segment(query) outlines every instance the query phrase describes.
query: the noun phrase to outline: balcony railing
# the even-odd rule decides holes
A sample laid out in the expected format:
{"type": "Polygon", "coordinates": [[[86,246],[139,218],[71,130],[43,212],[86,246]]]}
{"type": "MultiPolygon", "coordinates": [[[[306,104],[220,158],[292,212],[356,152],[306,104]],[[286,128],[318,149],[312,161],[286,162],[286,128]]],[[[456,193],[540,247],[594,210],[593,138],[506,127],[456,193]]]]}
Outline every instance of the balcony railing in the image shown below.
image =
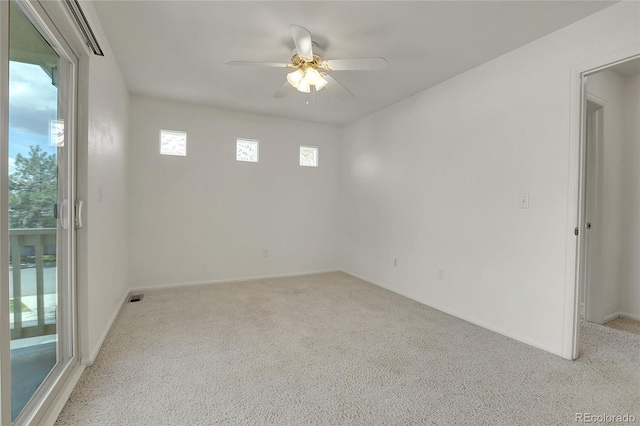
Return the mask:
{"type": "Polygon", "coordinates": [[[56,308],[57,304],[56,285],[56,235],[57,231],[54,227],[40,229],[10,229],[10,299],[13,307],[11,315],[11,340],[54,334],[56,333],[56,308]]]}

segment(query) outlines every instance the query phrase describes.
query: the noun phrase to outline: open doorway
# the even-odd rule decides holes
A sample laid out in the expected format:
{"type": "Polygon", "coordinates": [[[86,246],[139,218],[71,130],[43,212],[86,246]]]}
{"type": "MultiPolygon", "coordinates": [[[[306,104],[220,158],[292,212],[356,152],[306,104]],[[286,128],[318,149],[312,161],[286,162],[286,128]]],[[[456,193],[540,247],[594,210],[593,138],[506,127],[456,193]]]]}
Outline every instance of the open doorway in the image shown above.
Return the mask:
{"type": "Polygon", "coordinates": [[[605,332],[611,331],[613,338],[619,332],[640,336],[640,248],[640,119],[640,57],[605,68],[587,76],[585,86],[583,182],[581,227],[584,232],[580,247],[581,264],[580,297],[580,319],[584,327],[591,328],[606,327],[605,332]]]}

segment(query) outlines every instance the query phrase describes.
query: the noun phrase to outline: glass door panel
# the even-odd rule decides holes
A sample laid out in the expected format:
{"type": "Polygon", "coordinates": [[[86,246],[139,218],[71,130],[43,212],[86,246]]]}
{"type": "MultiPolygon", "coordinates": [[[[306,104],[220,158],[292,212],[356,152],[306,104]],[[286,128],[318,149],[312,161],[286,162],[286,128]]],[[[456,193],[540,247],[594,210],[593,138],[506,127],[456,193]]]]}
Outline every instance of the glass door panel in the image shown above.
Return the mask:
{"type": "Polygon", "coordinates": [[[72,205],[69,201],[68,165],[72,156],[64,129],[69,109],[68,79],[70,67],[66,60],[60,57],[16,3],[10,3],[9,71],[9,206],[10,271],[11,383],[12,423],[30,407],[31,402],[53,371],[72,356],[67,346],[60,343],[70,339],[61,325],[68,303],[65,299],[70,292],[69,259],[72,237],[72,205]]]}

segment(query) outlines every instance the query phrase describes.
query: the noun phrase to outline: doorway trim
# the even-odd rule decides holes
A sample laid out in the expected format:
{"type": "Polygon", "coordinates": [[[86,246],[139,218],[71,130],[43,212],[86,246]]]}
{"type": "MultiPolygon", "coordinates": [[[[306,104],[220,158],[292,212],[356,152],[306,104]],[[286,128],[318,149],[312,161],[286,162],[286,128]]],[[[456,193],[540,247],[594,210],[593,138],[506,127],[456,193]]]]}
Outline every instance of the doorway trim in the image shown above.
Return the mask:
{"type": "Polygon", "coordinates": [[[626,61],[640,58],[640,46],[635,46],[572,68],[570,74],[570,123],[568,192],[566,269],[565,274],[565,301],[562,352],[563,357],[574,361],[579,355],[579,335],[581,292],[581,281],[583,277],[583,260],[581,255],[584,242],[584,212],[585,156],[586,142],[584,129],[587,98],[584,77],[626,61]],[[578,229],[578,236],[574,234],[574,229],[578,229]]]}
{"type": "MultiPolygon", "coordinates": [[[[584,237],[582,241],[582,250],[578,254],[583,259],[581,272],[582,276],[579,283],[579,296],[581,307],[580,318],[586,321],[595,322],[593,301],[598,299],[595,293],[592,283],[594,276],[594,250],[600,248],[603,224],[602,220],[601,201],[602,193],[601,189],[604,117],[608,102],[588,92],[587,87],[585,93],[586,98],[585,113],[585,149],[586,161],[584,194],[586,198],[580,208],[584,208],[585,216],[584,237]],[[587,223],[595,223],[595,229],[588,231],[589,227],[587,223]],[[590,159],[590,155],[594,159],[593,164],[590,159]],[[591,131],[591,139],[588,137],[591,131]],[[592,210],[589,214],[590,206],[592,210]]],[[[596,265],[596,269],[601,265],[596,265]]]]}

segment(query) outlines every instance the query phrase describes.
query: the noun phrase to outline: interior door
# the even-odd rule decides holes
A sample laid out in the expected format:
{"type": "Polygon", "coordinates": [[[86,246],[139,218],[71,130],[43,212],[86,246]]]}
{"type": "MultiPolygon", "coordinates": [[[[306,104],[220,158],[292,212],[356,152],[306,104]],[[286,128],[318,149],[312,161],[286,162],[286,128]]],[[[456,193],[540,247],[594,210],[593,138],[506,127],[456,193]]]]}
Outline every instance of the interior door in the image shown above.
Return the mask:
{"type": "Polygon", "coordinates": [[[75,248],[74,204],[75,192],[74,166],[75,160],[73,127],[74,121],[75,77],[74,72],[77,61],[47,27],[46,23],[29,3],[11,1],[9,7],[8,173],[5,177],[8,181],[9,257],[9,301],[10,331],[11,422],[17,424],[30,423],[53,393],[53,389],[69,371],[75,359],[74,338],[74,270],[75,248]]]}

